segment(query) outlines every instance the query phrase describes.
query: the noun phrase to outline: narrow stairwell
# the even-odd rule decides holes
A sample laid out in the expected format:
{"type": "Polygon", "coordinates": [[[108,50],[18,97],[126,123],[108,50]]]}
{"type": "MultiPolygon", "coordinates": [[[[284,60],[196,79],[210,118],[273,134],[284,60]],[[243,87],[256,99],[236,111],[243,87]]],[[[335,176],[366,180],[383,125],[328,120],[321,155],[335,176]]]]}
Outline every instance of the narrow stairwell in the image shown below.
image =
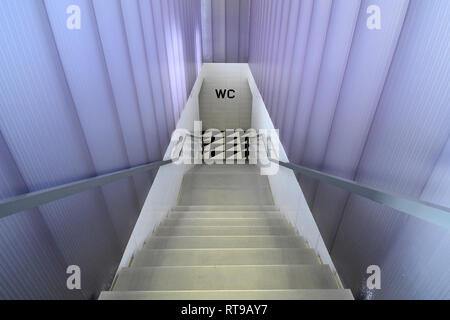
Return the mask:
{"type": "Polygon", "coordinates": [[[158,300],[173,299],[205,300],[223,299],[242,300],[335,299],[352,299],[351,291],[340,288],[328,265],[321,264],[315,253],[286,221],[274,204],[267,177],[260,175],[257,167],[249,165],[201,165],[194,168],[184,176],[177,205],[169,213],[167,218],[147,240],[142,249],[136,253],[130,266],[121,270],[111,290],[101,294],[100,299],[154,299],[158,300]]]}

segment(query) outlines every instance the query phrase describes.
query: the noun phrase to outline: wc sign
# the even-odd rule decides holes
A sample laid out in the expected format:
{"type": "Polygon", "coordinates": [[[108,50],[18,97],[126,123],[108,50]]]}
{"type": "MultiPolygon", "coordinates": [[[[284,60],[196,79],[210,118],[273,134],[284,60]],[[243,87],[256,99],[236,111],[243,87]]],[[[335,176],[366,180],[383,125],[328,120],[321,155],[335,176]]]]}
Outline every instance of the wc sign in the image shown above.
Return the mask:
{"type": "Polygon", "coordinates": [[[234,99],[236,96],[236,90],[232,89],[215,89],[215,91],[217,99],[234,99]]]}

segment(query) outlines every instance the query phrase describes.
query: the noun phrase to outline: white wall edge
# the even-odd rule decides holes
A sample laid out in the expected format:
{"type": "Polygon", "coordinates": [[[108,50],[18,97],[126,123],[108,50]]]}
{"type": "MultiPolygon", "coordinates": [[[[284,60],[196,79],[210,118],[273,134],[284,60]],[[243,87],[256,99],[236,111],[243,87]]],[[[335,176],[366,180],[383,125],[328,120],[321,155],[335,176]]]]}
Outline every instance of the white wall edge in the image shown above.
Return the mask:
{"type": "MultiPolygon", "coordinates": [[[[319,230],[315,222],[314,218],[306,201],[302,190],[293,171],[287,168],[280,166],[277,174],[273,175],[268,175],[269,182],[275,203],[279,208],[282,213],[320,258],[324,264],[328,264],[335,275],[339,284],[343,289],[343,286],[330,255],[325,245],[319,230]]],[[[275,128],[271,119],[248,64],[246,64],[245,68],[248,75],[249,86],[253,96],[252,109],[252,128],[259,129],[273,130],[275,128]]],[[[278,137],[279,149],[279,160],[285,162],[290,162],[284,149],[278,137]]]]}
{"type": "MultiPolygon", "coordinates": [[[[140,250],[143,246],[146,240],[167,216],[170,209],[177,204],[178,196],[184,174],[193,167],[193,165],[177,164],[172,163],[161,167],[159,169],[143,206],[124,252],[120,263],[116,272],[115,278],[122,268],[128,267],[136,251],[140,250]]],[[[203,65],[198,76],[177,124],[177,129],[185,129],[190,132],[194,132],[194,121],[199,120],[199,95],[203,82],[207,68],[203,65]]],[[[171,152],[177,140],[172,140],[167,148],[164,156],[164,160],[170,159],[171,152]]]]}

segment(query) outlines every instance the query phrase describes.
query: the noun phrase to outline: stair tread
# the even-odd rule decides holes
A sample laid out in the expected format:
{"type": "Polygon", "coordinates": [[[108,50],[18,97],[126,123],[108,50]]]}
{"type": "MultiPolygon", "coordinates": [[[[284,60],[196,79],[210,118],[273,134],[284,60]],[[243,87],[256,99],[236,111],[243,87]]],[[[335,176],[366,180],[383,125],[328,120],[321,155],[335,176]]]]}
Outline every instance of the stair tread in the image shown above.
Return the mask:
{"type": "Polygon", "coordinates": [[[318,264],[319,262],[313,249],[282,248],[229,248],[225,249],[221,249],[170,249],[156,250],[142,249],[135,255],[131,267],[154,266],[186,266],[209,265],[271,265],[294,264],[318,264]]]}
{"type": "Polygon", "coordinates": [[[148,238],[144,246],[146,248],[157,248],[161,249],[180,248],[305,248],[306,245],[303,239],[299,236],[175,236],[153,236],[148,238]]]}
{"type": "Polygon", "coordinates": [[[121,270],[112,291],[134,290],[138,291],[165,290],[227,290],[292,289],[338,289],[337,283],[328,265],[261,265],[232,266],[170,266],[148,267],[125,268],[121,270]]]}
{"type": "Polygon", "coordinates": [[[264,203],[268,205],[273,203],[269,186],[263,188],[241,189],[223,189],[211,187],[207,187],[195,189],[181,193],[178,201],[180,205],[185,204],[196,204],[200,205],[221,204],[249,204],[264,203]]]}
{"type": "Polygon", "coordinates": [[[288,226],[287,221],[280,216],[279,217],[257,218],[213,218],[209,217],[195,218],[168,218],[163,221],[162,226],[228,226],[288,226]]]}
{"type": "MultiPolygon", "coordinates": [[[[243,176],[247,179],[265,181],[267,181],[267,176],[261,175],[259,171],[255,171],[251,170],[249,171],[244,169],[240,171],[238,170],[233,171],[229,170],[222,170],[219,172],[214,172],[213,170],[209,171],[192,171],[185,173],[184,177],[194,178],[202,180],[207,178],[208,179],[214,176],[218,178],[218,179],[222,179],[226,177],[230,178],[233,180],[243,176]]],[[[220,186],[227,186],[227,184],[225,183],[220,186]]],[[[212,181],[207,181],[210,182],[212,181]]]]}
{"type": "Polygon", "coordinates": [[[177,211],[175,212],[182,211],[274,211],[279,212],[278,206],[270,205],[178,205],[172,208],[172,212],[177,211]]]}
{"type": "Polygon", "coordinates": [[[211,165],[200,165],[196,166],[189,171],[188,170],[189,175],[191,173],[199,174],[212,172],[217,174],[234,172],[245,173],[259,174],[260,170],[258,166],[254,165],[244,164],[240,165],[232,164],[213,164],[211,165]]]}
{"type": "Polygon", "coordinates": [[[271,211],[264,212],[252,211],[254,212],[236,211],[221,211],[223,212],[215,211],[217,212],[211,211],[195,211],[189,212],[181,211],[179,212],[169,212],[168,218],[172,219],[189,218],[267,218],[280,218],[280,217],[284,219],[279,212],[269,212],[271,211]]]}
{"type": "MultiPolygon", "coordinates": [[[[273,205],[272,195],[267,176],[251,173],[252,174],[242,173],[243,168],[235,169],[232,166],[227,169],[217,167],[217,170],[213,170],[203,169],[207,171],[199,174],[192,170],[184,175],[178,200],[179,205],[273,205]]],[[[248,172],[244,166],[244,172],[248,172]]]]}
{"type": "Polygon", "coordinates": [[[164,236],[187,236],[191,235],[208,236],[221,235],[226,236],[237,235],[235,236],[244,235],[295,235],[294,229],[287,226],[247,226],[166,226],[159,226],[153,235],[164,236]]]}
{"type": "Polygon", "coordinates": [[[350,290],[346,289],[289,289],[287,290],[217,290],[187,291],[106,291],[101,293],[99,300],[354,300],[350,290]]]}
{"type": "Polygon", "coordinates": [[[276,214],[281,215],[281,213],[277,210],[224,210],[196,210],[198,211],[192,210],[175,210],[171,209],[170,213],[199,213],[204,214],[204,215],[217,213],[218,214],[249,214],[259,214],[263,215],[268,214],[276,214]]]}

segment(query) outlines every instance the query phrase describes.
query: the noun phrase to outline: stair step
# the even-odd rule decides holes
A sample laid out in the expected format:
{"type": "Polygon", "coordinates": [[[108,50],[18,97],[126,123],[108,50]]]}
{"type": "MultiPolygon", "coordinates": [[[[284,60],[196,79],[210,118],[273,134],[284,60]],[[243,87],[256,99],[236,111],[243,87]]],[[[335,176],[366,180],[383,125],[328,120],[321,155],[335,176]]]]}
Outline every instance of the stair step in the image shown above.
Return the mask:
{"type": "Polygon", "coordinates": [[[284,289],[338,289],[337,283],[328,265],[275,265],[273,266],[194,266],[172,267],[152,267],[126,268],[122,269],[113,288],[113,291],[135,290],[142,291],[163,290],[167,291],[176,290],[261,290],[284,289]]]}
{"type": "Polygon", "coordinates": [[[196,173],[186,173],[183,178],[181,189],[178,200],[179,205],[273,205],[273,201],[268,179],[264,176],[257,174],[248,174],[240,172],[235,172],[230,169],[220,173],[214,171],[204,172],[200,174],[196,173]]]}
{"type": "Polygon", "coordinates": [[[218,174],[229,173],[238,173],[255,174],[259,174],[260,170],[258,166],[254,165],[250,165],[224,164],[214,164],[210,165],[200,165],[195,167],[188,172],[191,173],[199,174],[206,173],[214,173],[218,174]]]}
{"type": "Polygon", "coordinates": [[[154,235],[161,236],[228,236],[263,235],[295,235],[294,229],[292,228],[276,226],[270,227],[256,227],[240,226],[236,227],[222,226],[216,227],[194,226],[185,226],[167,227],[161,226],[155,231],[154,235]]]}
{"type": "Polygon", "coordinates": [[[183,178],[182,187],[183,188],[182,192],[192,189],[212,188],[226,190],[230,188],[243,189],[253,189],[270,186],[267,176],[263,176],[253,172],[245,173],[247,172],[227,172],[217,173],[210,171],[212,172],[195,173],[186,173],[183,178]]]}
{"type": "Polygon", "coordinates": [[[211,187],[207,188],[198,188],[185,191],[180,194],[178,201],[180,205],[186,204],[205,205],[212,205],[218,204],[227,205],[231,204],[236,205],[266,204],[269,205],[273,203],[270,189],[268,186],[264,188],[238,189],[239,188],[231,189],[219,189],[211,187]]]}
{"type": "Polygon", "coordinates": [[[228,226],[259,226],[257,227],[265,226],[263,227],[272,226],[288,226],[287,221],[280,216],[276,218],[211,218],[207,217],[199,218],[185,218],[173,219],[169,218],[162,222],[162,226],[228,226]]]}
{"type": "Polygon", "coordinates": [[[102,300],[354,300],[351,291],[346,289],[293,289],[289,290],[223,290],[183,291],[114,291],[102,292],[99,299],[102,300]]]}
{"type": "Polygon", "coordinates": [[[183,211],[173,211],[169,213],[168,218],[172,219],[187,218],[278,218],[282,217],[280,212],[274,211],[183,211]]]}
{"type": "Polygon", "coordinates": [[[131,267],[162,266],[199,266],[228,265],[273,265],[296,264],[319,264],[318,259],[313,249],[288,249],[284,248],[270,249],[266,248],[258,249],[245,249],[192,249],[140,250],[135,256],[131,267]]]}
{"type": "Polygon", "coordinates": [[[183,178],[187,180],[192,179],[202,183],[195,183],[194,186],[202,187],[207,186],[213,186],[226,187],[232,185],[242,188],[250,186],[251,187],[258,187],[259,184],[254,185],[249,183],[258,182],[264,184],[268,183],[267,176],[261,175],[259,170],[252,170],[243,169],[239,170],[220,170],[220,173],[213,170],[197,171],[191,171],[185,174],[183,178]]]}
{"type": "Polygon", "coordinates": [[[306,248],[306,244],[302,238],[298,236],[182,236],[178,237],[162,236],[153,236],[148,238],[144,246],[147,249],[162,249],[213,248],[306,248]]]}
{"type": "Polygon", "coordinates": [[[175,206],[172,210],[173,212],[199,211],[270,211],[274,211],[279,212],[279,210],[276,206],[270,205],[264,205],[260,206],[256,205],[192,205],[188,206],[175,206]]]}

